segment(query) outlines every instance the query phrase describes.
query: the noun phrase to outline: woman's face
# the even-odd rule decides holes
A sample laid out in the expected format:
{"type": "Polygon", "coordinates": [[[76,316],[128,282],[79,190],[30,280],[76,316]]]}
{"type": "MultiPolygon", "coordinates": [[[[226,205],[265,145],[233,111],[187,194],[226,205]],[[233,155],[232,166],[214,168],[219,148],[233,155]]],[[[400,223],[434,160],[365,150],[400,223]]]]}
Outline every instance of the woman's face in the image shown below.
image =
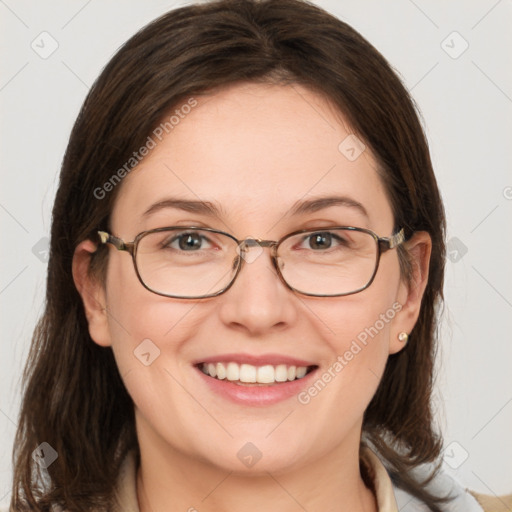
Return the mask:
{"type": "MultiPolygon", "coordinates": [[[[246,262],[232,287],[224,294],[203,300],[188,300],[163,297],[146,290],[138,280],[129,254],[110,248],[104,300],[107,310],[104,323],[91,325],[91,335],[100,345],[111,345],[124,383],[135,404],[139,442],[149,450],[184,456],[231,471],[286,471],[358,447],[363,414],[378,386],[389,354],[400,350],[397,333],[413,328],[406,309],[407,288],[401,280],[396,249],[383,253],[376,278],[369,288],[352,296],[321,298],[298,295],[283,285],[273,268],[268,247],[246,262]],[[211,362],[254,362],[253,366],[278,365],[316,366],[315,370],[293,384],[280,383],[264,386],[240,386],[205,375],[196,364],[207,360],[211,362]]],[[[124,179],[111,218],[112,234],[131,242],[140,231],[174,225],[211,227],[232,233],[239,241],[247,237],[276,240],[295,230],[340,225],[369,228],[381,236],[393,235],[393,214],[370,150],[354,144],[350,131],[322,98],[301,86],[235,85],[213,95],[196,97],[198,104],[173,127],[131,174],[124,179]],[[168,206],[144,214],[152,205],[170,198],[211,203],[218,207],[218,216],[168,206]],[[289,212],[299,203],[329,196],[342,196],[346,202],[294,215],[289,212]]]]}

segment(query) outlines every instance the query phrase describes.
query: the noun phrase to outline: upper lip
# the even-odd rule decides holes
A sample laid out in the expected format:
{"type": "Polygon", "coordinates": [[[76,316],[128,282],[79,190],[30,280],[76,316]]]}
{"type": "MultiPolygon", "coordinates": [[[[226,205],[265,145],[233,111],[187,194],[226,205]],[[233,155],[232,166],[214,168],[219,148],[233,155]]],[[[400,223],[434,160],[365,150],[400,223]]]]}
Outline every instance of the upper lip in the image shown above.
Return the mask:
{"type": "Polygon", "coordinates": [[[202,363],[215,363],[220,362],[224,363],[233,362],[240,364],[249,364],[254,366],[275,365],[284,364],[288,366],[306,367],[311,366],[317,366],[314,362],[278,354],[269,354],[255,355],[239,353],[228,353],[226,354],[221,354],[205,358],[198,360],[193,363],[195,365],[202,363]]]}

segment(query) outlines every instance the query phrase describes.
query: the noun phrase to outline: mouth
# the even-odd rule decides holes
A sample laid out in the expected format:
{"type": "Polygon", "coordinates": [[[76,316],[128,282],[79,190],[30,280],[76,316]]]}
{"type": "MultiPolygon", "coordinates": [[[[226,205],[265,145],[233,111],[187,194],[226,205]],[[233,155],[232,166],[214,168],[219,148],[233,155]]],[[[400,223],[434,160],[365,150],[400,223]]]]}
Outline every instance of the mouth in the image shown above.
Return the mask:
{"type": "Polygon", "coordinates": [[[259,386],[276,386],[302,379],[317,368],[317,365],[302,366],[282,364],[273,365],[267,364],[257,366],[245,363],[240,364],[233,361],[227,362],[201,362],[195,365],[203,374],[213,379],[221,381],[227,381],[240,386],[258,387],[259,386]]]}

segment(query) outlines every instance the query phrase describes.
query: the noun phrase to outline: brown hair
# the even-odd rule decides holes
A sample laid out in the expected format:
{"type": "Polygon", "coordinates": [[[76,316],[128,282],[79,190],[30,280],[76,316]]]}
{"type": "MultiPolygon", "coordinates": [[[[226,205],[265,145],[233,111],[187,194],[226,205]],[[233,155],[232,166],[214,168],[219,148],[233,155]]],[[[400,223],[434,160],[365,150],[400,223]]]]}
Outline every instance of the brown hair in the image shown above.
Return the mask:
{"type": "MultiPolygon", "coordinates": [[[[354,132],[371,148],[378,161],[395,216],[395,227],[405,227],[406,237],[419,230],[428,231],[433,241],[429,278],[419,317],[405,349],[389,357],[381,383],[364,416],[362,442],[373,445],[386,465],[394,482],[438,511],[441,498],[428,493],[423,482],[416,482],[410,471],[421,463],[438,460],[442,440],[434,428],[431,402],[437,326],[437,306],[442,300],[445,251],[444,238],[445,226],[444,211],[431,164],[427,143],[414,105],[406,89],[381,54],[350,26],[304,0],[220,0],[176,9],[155,20],[130,39],[109,62],[89,92],[72,131],[63,162],[53,212],[45,311],[35,330],[31,350],[24,373],[25,386],[14,450],[14,477],[11,509],[49,510],[54,503],[70,510],[110,507],[120,464],[128,450],[137,448],[133,403],[122,382],[111,349],[101,347],[91,341],[81,299],[74,285],[71,270],[74,248],[87,237],[96,240],[96,229],[106,228],[120,185],[101,198],[97,192],[146,140],[165,115],[186,98],[242,81],[280,84],[297,82],[323,95],[345,116],[354,132]],[[44,441],[57,451],[58,459],[43,473],[30,454],[44,441]]],[[[101,279],[107,252],[102,247],[92,256],[91,271],[101,279]]],[[[399,252],[405,279],[407,275],[407,254],[402,248],[399,252]]]]}

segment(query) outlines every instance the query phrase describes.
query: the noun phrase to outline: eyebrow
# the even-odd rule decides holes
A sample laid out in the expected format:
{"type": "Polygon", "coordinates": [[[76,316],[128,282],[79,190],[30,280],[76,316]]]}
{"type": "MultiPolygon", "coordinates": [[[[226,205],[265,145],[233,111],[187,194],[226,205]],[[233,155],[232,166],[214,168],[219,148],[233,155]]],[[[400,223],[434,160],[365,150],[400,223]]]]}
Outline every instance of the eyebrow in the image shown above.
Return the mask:
{"type": "Polygon", "coordinates": [[[367,218],[370,218],[366,209],[360,202],[345,196],[329,196],[325,197],[317,198],[304,201],[297,201],[293,206],[288,215],[299,215],[307,213],[311,213],[334,206],[343,206],[353,208],[357,210],[367,218]]]}
{"type": "MultiPolygon", "coordinates": [[[[156,212],[166,208],[171,208],[193,213],[220,218],[224,212],[222,206],[215,202],[190,200],[180,198],[168,197],[153,204],[143,213],[143,217],[147,217],[156,212]]],[[[295,202],[286,216],[296,216],[319,211],[334,206],[340,206],[349,207],[357,210],[367,218],[370,218],[366,209],[360,202],[345,196],[328,196],[295,202]]]]}

